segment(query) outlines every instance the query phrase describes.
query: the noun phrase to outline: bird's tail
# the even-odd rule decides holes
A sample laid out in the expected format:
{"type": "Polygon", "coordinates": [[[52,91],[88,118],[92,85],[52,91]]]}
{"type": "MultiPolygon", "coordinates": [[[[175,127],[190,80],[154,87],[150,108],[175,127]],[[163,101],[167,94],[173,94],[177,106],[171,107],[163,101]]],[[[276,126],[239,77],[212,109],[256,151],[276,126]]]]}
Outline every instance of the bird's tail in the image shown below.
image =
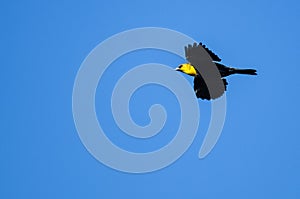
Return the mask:
{"type": "Polygon", "coordinates": [[[232,72],[234,73],[232,74],[242,74],[253,75],[257,75],[257,71],[254,69],[239,69],[233,68],[232,72]]]}

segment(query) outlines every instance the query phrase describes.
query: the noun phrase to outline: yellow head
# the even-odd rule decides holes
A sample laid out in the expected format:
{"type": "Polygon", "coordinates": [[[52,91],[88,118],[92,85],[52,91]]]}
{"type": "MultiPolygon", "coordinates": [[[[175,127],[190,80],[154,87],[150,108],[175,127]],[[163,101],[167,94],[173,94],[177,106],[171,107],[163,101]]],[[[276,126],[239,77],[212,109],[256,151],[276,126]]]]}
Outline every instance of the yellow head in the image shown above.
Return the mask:
{"type": "Polygon", "coordinates": [[[197,72],[195,68],[189,63],[184,63],[186,64],[182,64],[178,66],[178,67],[174,70],[182,72],[191,76],[196,76],[197,74],[197,72]]]}

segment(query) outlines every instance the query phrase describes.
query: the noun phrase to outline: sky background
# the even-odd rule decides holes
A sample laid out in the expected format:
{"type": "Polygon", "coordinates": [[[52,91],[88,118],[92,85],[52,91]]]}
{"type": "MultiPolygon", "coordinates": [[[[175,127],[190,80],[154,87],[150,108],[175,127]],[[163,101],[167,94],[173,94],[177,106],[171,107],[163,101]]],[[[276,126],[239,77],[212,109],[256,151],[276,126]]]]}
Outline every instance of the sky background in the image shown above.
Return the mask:
{"type": "MultiPolygon", "coordinates": [[[[0,198],[173,198],[300,198],[300,165],[299,88],[299,36],[300,2],[295,0],[209,1],[158,1],[123,1],[119,0],[101,1],[4,1],[0,2],[1,40],[1,77],[0,174],[0,198]],[[200,125],[197,136],[189,149],[178,161],[164,169],[146,174],[129,174],[114,170],[97,161],[85,148],[80,140],[75,127],[72,114],[72,90],[76,74],[82,62],[91,50],[110,36],[129,29],[148,26],[163,27],[179,31],[205,44],[222,58],[223,63],[234,66],[256,68],[259,75],[255,77],[235,76],[228,78],[227,105],[227,114],[224,128],[221,137],[212,152],[204,159],[198,159],[198,152],[208,126],[210,115],[210,102],[199,100],[201,115],[200,125]]],[[[146,50],[131,53],[118,59],[106,72],[98,87],[96,97],[96,107],[99,121],[104,129],[110,129],[111,134],[107,135],[115,143],[128,150],[139,152],[150,151],[160,147],[174,136],[178,125],[180,111],[175,97],[167,90],[157,86],[147,86],[134,94],[130,105],[132,117],[137,124],[146,125],[149,121],[147,113],[150,104],[159,103],[165,106],[169,116],[165,127],[159,136],[146,141],[139,142],[122,135],[113,120],[108,105],[113,86],[119,76],[128,70],[139,64],[154,62],[162,63],[174,67],[185,61],[177,56],[157,50],[146,50]]],[[[185,76],[192,85],[192,77],[185,76]]]]}

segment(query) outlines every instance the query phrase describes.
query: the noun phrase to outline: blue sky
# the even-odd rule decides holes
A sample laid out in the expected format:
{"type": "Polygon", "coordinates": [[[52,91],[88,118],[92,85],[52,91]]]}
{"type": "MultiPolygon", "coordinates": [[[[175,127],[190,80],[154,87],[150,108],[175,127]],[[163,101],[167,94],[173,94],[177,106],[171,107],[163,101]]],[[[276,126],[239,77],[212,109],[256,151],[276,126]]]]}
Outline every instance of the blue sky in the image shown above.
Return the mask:
{"type": "MultiPolygon", "coordinates": [[[[19,1],[1,2],[1,66],[1,115],[0,152],[2,159],[0,166],[0,198],[211,198],[299,198],[300,158],[300,128],[298,124],[299,112],[298,58],[300,54],[299,2],[291,0],[285,1],[171,1],[133,1],[129,2],[117,0],[76,2],[66,0],[62,1],[19,1]],[[233,76],[228,78],[227,107],[226,121],[221,137],[214,149],[206,158],[201,160],[196,158],[210,119],[210,103],[199,100],[201,115],[200,127],[197,136],[190,148],[178,161],[166,168],[156,172],[145,174],[131,174],[119,172],[100,163],[90,155],[81,142],[75,127],[72,114],[72,89],[77,72],[82,62],[92,49],[102,41],[115,34],[129,29],[148,26],[161,27],[176,30],[204,43],[222,58],[223,63],[238,67],[255,67],[258,71],[258,77],[233,76]]],[[[96,103],[98,118],[104,128],[111,128],[116,134],[107,135],[116,143],[127,149],[139,152],[151,150],[171,139],[178,124],[178,104],[169,92],[159,87],[149,86],[135,93],[131,102],[131,113],[137,124],[146,125],[149,121],[146,112],[152,103],[160,103],[164,105],[170,116],[162,133],[156,140],[139,143],[117,135],[121,134],[111,118],[110,112],[100,112],[110,102],[106,101],[116,80],[115,78],[138,64],[156,62],[175,67],[185,61],[175,55],[153,50],[133,52],[118,59],[106,73],[102,83],[97,90],[96,103]],[[118,70],[118,63],[124,65],[123,70],[118,70]],[[158,99],[154,92],[164,93],[158,99]]],[[[191,84],[192,78],[185,76],[191,84]]]]}

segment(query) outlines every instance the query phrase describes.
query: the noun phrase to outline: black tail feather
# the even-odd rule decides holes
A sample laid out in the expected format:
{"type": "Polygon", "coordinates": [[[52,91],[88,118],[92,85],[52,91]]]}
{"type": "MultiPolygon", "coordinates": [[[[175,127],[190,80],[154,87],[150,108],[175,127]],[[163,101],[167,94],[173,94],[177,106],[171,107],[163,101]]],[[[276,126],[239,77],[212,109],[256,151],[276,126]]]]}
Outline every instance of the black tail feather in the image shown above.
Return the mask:
{"type": "Polygon", "coordinates": [[[242,74],[253,75],[257,75],[257,71],[254,69],[234,69],[233,72],[235,74],[242,74]]]}

